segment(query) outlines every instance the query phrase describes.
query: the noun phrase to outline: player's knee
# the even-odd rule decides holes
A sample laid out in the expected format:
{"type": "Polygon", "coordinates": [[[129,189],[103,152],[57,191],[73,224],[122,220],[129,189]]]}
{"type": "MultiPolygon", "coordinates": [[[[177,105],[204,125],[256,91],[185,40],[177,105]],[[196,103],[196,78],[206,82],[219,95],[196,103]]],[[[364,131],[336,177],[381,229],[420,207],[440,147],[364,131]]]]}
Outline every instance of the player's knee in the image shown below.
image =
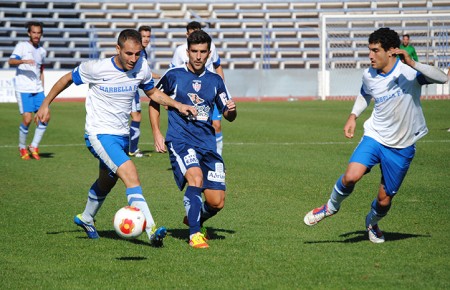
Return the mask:
{"type": "Polygon", "coordinates": [[[188,181],[189,186],[192,186],[202,188],[203,186],[203,177],[201,176],[197,176],[197,175],[189,178],[188,181]]]}
{"type": "Polygon", "coordinates": [[[389,196],[385,196],[382,198],[378,197],[377,200],[378,204],[382,207],[387,208],[385,207],[390,207],[392,199],[393,198],[389,196]]]}
{"type": "Polygon", "coordinates": [[[201,169],[198,167],[192,167],[188,169],[185,175],[185,177],[187,181],[189,186],[193,186],[202,188],[203,186],[203,175],[201,169]]]}
{"type": "Polygon", "coordinates": [[[207,202],[209,206],[215,210],[215,211],[219,211],[224,208],[225,202],[225,200],[223,199],[219,199],[217,200],[209,201],[207,202]]]}
{"type": "Polygon", "coordinates": [[[32,117],[27,115],[28,116],[23,116],[23,123],[26,127],[30,126],[32,119],[32,117]]]}
{"type": "Polygon", "coordinates": [[[209,193],[205,194],[206,202],[210,207],[217,211],[220,211],[225,205],[225,197],[226,195],[224,191],[217,191],[219,192],[213,191],[215,192],[207,192],[209,193]]]}
{"type": "Polygon", "coordinates": [[[354,186],[362,177],[363,176],[359,174],[354,172],[346,172],[342,179],[342,181],[343,185],[347,187],[352,186],[354,186]]]}

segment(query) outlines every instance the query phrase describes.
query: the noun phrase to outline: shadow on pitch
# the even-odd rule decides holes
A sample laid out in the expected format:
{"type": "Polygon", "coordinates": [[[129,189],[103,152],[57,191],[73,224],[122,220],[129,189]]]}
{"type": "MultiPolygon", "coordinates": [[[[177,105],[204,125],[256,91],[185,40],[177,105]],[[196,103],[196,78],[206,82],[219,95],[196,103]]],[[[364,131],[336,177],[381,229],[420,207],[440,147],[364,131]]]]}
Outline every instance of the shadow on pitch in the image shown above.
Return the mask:
{"type": "Polygon", "coordinates": [[[48,152],[40,152],[39,155],[41,159],[45,159],[54,158],[54,153],[48,152]]]}
{"type": "MultiPolygon", "coordinates": [[[[355,231],[342,234],[338,236],[346,239],[340,240],[335,240],[313,241],[306,241],[303,243],[308,244],[333,243],[349,243],[364,242],[368,241],[368,235],[366,231],[355,231]]],[[[407,239],[412,238],[428,238],[432,236],[430,235],[410,234],[406,233],[388,232],[384,231],[383,233],[385,237],[386,242],[390,242],[407,239]]]]}
{"type": "MultiPolygon", "coordinates": [[[[149,241],[144,241],[137,239],[124,239],[118,236],[114,230],[106,230],[102,231],[97,231],[100,237],[100,239],[104,238],[123,241],[124,242],[128,242],[139,245],[149,245],[149,241]]],[[[72,230],[68,231],[61,231],[47,232],[48,235],[54,235],[66,233],[79,233],[81,234],[75,238],[80,239],[88,239],[88,238],[85,233],[81,230],[72,230]]]]}
{"type": "MultiPolygon", "coordinates": [[[[221,229],[209,227],[206,227],[209,239],[210,240],[219,240],[227,238],[224,234],[233,234],[236,232],[233,230],[221,229]]],[[[176,239],[185,240],[189,240],[189,230],[188,228],[184,228],[182,229],[168,229],[168,234],[172,237],[176,239]]]]}

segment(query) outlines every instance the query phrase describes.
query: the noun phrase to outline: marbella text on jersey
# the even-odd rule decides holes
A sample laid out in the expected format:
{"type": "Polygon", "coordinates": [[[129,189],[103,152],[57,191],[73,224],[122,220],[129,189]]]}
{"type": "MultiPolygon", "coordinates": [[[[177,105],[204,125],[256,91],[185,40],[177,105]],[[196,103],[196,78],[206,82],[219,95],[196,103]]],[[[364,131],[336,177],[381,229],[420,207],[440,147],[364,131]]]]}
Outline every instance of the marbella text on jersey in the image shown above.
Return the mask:
{"type": "Polygon", "coordinates": [[[103,86],[99,86],[99,89],[102,91],[109,93],[120,93],[124,92],[137,91],[138,87],[138,85],[133,85],[131,86],[117,86],[113,87],[109,86],[107,87],[103,86]]]}

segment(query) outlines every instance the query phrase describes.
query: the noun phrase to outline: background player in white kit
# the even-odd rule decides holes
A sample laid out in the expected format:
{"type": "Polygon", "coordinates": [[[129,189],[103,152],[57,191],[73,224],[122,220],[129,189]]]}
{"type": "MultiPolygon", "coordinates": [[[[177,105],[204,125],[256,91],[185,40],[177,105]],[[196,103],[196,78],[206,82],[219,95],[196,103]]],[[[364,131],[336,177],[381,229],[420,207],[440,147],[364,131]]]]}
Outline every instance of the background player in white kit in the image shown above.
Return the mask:
{"type": "Polygon", "coordinates": [[[398,49],[400,42],[398,34],[389,28],[381,28],[369,35],[369,56],[372,66],[364,71],[362,89],[357,97],[351,113],[344,127],[345,138],[353,138],[356,125],[356,119],[367,108],[372,98],[374,102],[374,108],[371,116],[364,124],[364,135],[352,155],[345,173],[339,177],[326,204],[307,213],[304,219],[305,224],[311,226],[316,224],[323,219],[337,213],[343,200],[351,194],[356,183],[379,162],[382,175],[377,197],[373,201],[369,212],[366,217],[365,224],[370,241],[377,243],[381,243],[385,241],[383,234],[378,226],[378,222],[387,214],[391,206],[391,201],[399,189],[412,161],[415,154],[415,143],[428,132],[420,102],[422,85],[433,83],[444,83],[448,80],[446,74],[435,67],[414,61],[405,50],[398,49]],[[405,63],[399,60],[396,55],[404,56],[405,63]]]}
{"type": "MultiPolygon", "coordinates": [[[[223,69],[221,65],[219,56],[215,44],[211,43],[210,55],[205,65],[207,69],[218,74],[225,80],[223,69]]],[[[218,153],[222,155],[223,145],[223,136],[222,132],[221,125],[222,114],[215,107],[212,117],[212,123],[215,130],[217,149],[218,153]]],[[[176,48],[170,66],[173,67],[183,65],[188,62],[187,43],[184,43],[176,48]]],[[[200,23],[196,21],[191,21],[186,27],[186,38],[194,31],[201,30],[202,28],[200,23]]],[[[159,153],[161,145],[156,147],[159,153]]],[[[164,146],[162,152],[164,152],[164,146]]],[[[165,142],[161,142],[159,144],[163,143],[165,142]]]]}
{"type": "Polygon", "coordinates": [[[39,122],[36,127],[33,139],[27,151],[26,145],[26,141],[28,134],[28,130],[32,120],[32,114],[37,112],[45,97],[44,92],[44,64],[46,51],[43,47],[39,45],[43,32],[43,24],[40,22],[27,22],[27,28],[29,40],[17,43],[8,62],[12,66],[17,66],[14,82],[16,96],[19,107],[19,111],[22,116],[22,121],[19,128],[19,149],[20,155],[23,160],[30,160],[29,151],[34,159],[38,160],[40,159],[38,146],[42,139],[47,127],[47,123],[43,123],[39,122]]]}
{"type": "MultiPolygon", "coordinates": [[[[130,142],[129,155],[140,158],[144,156],[143,152],[139,149],[140,131],[140,126],[142,117],[141,112],[140,95],[138,90],[132,103],[131,119],[130,128],[130,142]]],[[[151,28],[150,26],[143,25],[138,28],[138,31],[141,35],[143,48],[142,53],[142,57],[146,59],[150,65],[150,50],[151,28]]],[[[152,79],[159,79],[160,75],[156,73],[152,72],[152,79]]]]}
{"type": "Polygon", "coordinates": [[[154,87],[151,71],[146,60],[141,57],[142,44],[140,34],[136,30],[126,29],[119,34],[117,47],[117,55],[111,58],[83,62],[71,72],[63,76],[52,88],[36,115],[36,121],[46,122],[50,117],[49,105],[61,92],[73,83],[77,85],[85,83],[90,85],[86,101],[86,112],[85,139],[87,147],[90,151],[100,162],[99,176],[89,190],[87,203],[84,212],[74,217],[75,224],[83,228],[90,239],[99,238],[94,222],[94,218],[104,201],[107,195],[115,185],[119,177],[125,183],[128,204],[137,207],[144,213],[147,223],[146,231],[153,246],[161,246],[167,231],[164,227],[157,228],[143,194],[136,167],[127,154],[129,146],[129,121],[132,101],[138,88],[143,89],[147,96],[158,103],[172,107],[182,115],[196,114],[196,108],[175,101],[154,87]]]}

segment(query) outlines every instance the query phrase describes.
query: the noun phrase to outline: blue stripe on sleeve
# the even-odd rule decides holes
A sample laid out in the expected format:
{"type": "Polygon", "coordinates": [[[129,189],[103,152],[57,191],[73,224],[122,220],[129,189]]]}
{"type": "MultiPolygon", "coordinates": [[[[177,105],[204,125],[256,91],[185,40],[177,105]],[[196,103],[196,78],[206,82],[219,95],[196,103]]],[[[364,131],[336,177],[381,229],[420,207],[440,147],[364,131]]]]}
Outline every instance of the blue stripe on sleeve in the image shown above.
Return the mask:
{"type": "Polygon", "coordinates": [[[143,90],[145,90],[145,91],[153,89],[155,86],[154,80],[152,78],[151,81],[148,83],[144,84],[140,84],[139,87],[140,88],[143,90]]]}
{"type": "Polygon", "coordinates": [[[73,82],[77,85],[83,84],[83,80],[82,82],[81,77],[79,73],[79,67],[76,67],[72,72],[72,78],[73,82]]]}

